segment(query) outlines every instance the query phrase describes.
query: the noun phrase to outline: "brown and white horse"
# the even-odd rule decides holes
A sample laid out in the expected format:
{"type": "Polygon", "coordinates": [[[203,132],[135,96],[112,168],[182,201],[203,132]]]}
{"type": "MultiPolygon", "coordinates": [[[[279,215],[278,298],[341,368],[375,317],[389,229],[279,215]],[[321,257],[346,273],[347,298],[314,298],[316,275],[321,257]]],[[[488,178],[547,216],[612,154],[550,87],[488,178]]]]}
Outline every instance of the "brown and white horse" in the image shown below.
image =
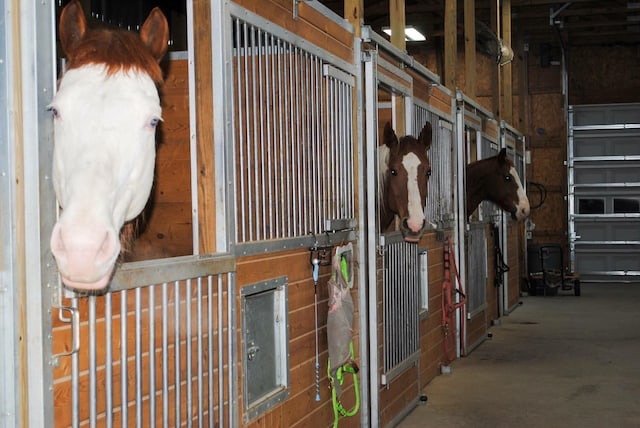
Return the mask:
{"type": "Polygon", "coordinates": [[[505,211],[509,212],[514,220],[522,220],[530,215],[530,204],[513,163],[507,158],[506,149],[502,149],[498,155],[471,163],[466,168],[466,209],[467,217],[471,215],[481,202],[485,200],[492,201],[505,211]]]}
{"type": "Polygon", "coordinates": [[[398,139],[389,122],[385,126],[383,136],[384,144],[379,146],[378,150],[379,170],[379,206],[381,231],[387,231],[392,227],[395,219],[399,219],[401,231],[405,240],[409,242],[417,242],[422,235],[428,223],[425,218],[425,209],[427,194],[428,181],[431,174],[431,166],[427,152],[432,142],[432,128],[430,123],[426,122],[418,137],[406,136],[398,139]]]}
{"type": "Polygon", "coordinates": [[[134,219],[144,208],[152,186],[155,162],[155,130],[161,118],[161,108],[156,85],[162,81],[162,72],[159,63],[168,48],[168,22],[159,8],[153,9],[142,26],[139,34],[113,29],[90,29],[79,1],[74,0],[62,10],[59,28],[60,42],[67,59],[67,70],[60,81],[57,93],[50,106],[54,119],[53,185],[62,212],[52,231],[51,246],[62,280],[68,287],[86,290],[101,290],[107,286],[120,251],[119,233],[124,222],[134,219]]]}

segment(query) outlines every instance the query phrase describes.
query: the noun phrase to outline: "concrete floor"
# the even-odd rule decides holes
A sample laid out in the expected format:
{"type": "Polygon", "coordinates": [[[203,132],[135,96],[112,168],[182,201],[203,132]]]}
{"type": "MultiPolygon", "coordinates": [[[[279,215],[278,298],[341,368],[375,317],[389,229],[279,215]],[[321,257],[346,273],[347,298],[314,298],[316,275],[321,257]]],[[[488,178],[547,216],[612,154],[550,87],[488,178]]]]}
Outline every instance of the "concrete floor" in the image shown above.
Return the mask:
{"type": "Polygon", "coordinates": [[[451,374],[438,376],[423,391],[429,400],[416,408],[397,426],[401,428],[430,427],[476,428],[577,427],[640,427],[640,285],[583,284],[580,298],[569,294],[550,297],[523,297],[521,306],[490,330],[492,336],[468,356],[453,362],[451,374]]]}

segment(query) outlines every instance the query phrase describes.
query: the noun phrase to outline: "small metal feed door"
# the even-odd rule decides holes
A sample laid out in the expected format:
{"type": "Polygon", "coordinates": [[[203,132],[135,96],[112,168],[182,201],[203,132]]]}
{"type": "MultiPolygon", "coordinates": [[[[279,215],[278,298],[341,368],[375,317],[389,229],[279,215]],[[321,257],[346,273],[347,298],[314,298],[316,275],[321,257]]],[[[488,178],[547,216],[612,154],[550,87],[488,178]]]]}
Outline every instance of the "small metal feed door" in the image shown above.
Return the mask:
{"type": "Polygon", "coordinates": [[[283,277],[246,286],[242,290],[243,342],[243,372],[245,416],[245,423],[286,398],[288,394],[288,338],[286,293],[287,277],[283,277]]]}

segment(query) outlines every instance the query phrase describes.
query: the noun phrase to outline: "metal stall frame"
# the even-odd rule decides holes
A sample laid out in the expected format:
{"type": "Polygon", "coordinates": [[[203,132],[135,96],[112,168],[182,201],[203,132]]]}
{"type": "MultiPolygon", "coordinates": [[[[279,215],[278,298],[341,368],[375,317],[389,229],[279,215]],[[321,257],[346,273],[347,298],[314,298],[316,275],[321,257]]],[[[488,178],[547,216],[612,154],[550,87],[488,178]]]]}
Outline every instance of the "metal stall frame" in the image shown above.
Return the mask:
{"type": "Polygon", "coordinates": [[[20,398],[25,385],[20,385],[20,356],[17,344],[19,335],[18,327],[20,322],[18,310],[19,292],[15,286],[18,282],[18,258],[17,227],[18,223],[17,192],[13,185],[17,182],[18,155],[16,140],[17,129],[13,127],[14,112],[18,111],[16,95],[13,91],[19,78],[7,64],[15,64],[15,46],[8,42],[14,29],[11,21],[5,18],[13,15],[12,2],[0,1],[0,57],[0,105],[7,107],[0,114],[0,274],[0,347],[3,351],[0,355],[0,376],[3,380],[0,385],[0,426],[17,426],[22,405],[20,398]]]}
{"type": "MultiPolygon", "coordinates": [[[[513,150],[514,157],[513,162],[519,170],[520,179],[525,193],[527,189],[526,184],[526,155],[525,157],[526,143],[525,138],[523,134],[503,120],[500,120],[500,148],[506,148],[508,153],[513,150]],[[518,166],[518,153],[521,157],[522,163],[518,166]],[[513,145],[510,144],[509,137],[513,139],[513,145]]],[[[519,306],[517,303],[509,307],[509,283],[508,272],[503,272],[502,300],[501,315],[507,315],[519,306]]],[[[507,228],[510,220],[508,215],[502,211],[501,227],[501,244],[503,253],[503,257],[506,261],[509,255],[508,251],[507,228]]],[[[524,232],[521,238],[526,242],[526,232],[524,232]]],[[[518,287],[518,282],[512,285],[518,287]]]]}
{"type": "Polygon", "coordinates": [[[6,394],[1,422],[13,421],[16,425],[49,426],[53,424],[52,370],[54,362],[52,355],[51,320],[53,292],[58,279],[48,244],[50,233],[54,225],[56,203],[50,180],[53,143],[53,122],[46,108],[56,90],[55,65],[55,2],[44,0],[39,3],[6,1],[0,2],[2,14],[0,60],[0,96],[4,97],[5,115],[1,121],[4,135],[0,148],[3,155],[0,164],[2,179],[2,264],[8,268],[3,273],[0,294],[0,306],[8,305],[1,315],[12,333],[5,336],[11,343],[3,343],[7,353],[0,362],[3,371],[2,394],[6,394]],[[14,370],[5,378],[6,370],[14,370]]]}
{"type": "MultiPolygon", "coordinates": [[[[365,148],[366,168],[364,172],[366,184],[366,231],[366,259],[367,263],[366,280],[368,295],[368,323],[361,325],[363,329],[361,336],[368,336],[369,346],[367,351],[369,355],[370,422],[368,426],[377,427],[380,423],[380,386],[392,380],[395,372],[380,376],[380,363],[378,354],[380,345],[378,334],[378,308],[377,271],[378,257],[385,242],[385,236],[379,233],[379,219],[377,213],[378,149],[378,97],[377,92],[380,85],[388,89],[392,97],[392,118],[394,122],[398,116],[395,97],[400,96],[404,97],[404,134],[413,134],[413,78],[402,70],[402,66],[411,68],[429,81],[440,84],[440,78],[404,52],[400,51],[384,38],[376,33],[369,26],[363,26],[362,31],[362,39],[364,43],[372,43],[376,47],[362,52],[362,60],[364,64],[364,87],[366,107],[364,112],[365,132],[365,148]],[[411,84],[407,86],[377,71],[381,68],[411,84]],[[401,68],[378,55],[380,49],[401,63],[401,68]]],[[[405,411],[395,416],[394,421],[399,421],[414,406],[410,405],[405,411]]],[[[419,365],[419,358],[413,362],[419,365]]],[[[390,235],[389,239],[395,239],[390,235]]],[[[398,126],[394,123],[393,128],[398,126]]],[[[450,119],[446,114],[445,118],[450,119]]]]}

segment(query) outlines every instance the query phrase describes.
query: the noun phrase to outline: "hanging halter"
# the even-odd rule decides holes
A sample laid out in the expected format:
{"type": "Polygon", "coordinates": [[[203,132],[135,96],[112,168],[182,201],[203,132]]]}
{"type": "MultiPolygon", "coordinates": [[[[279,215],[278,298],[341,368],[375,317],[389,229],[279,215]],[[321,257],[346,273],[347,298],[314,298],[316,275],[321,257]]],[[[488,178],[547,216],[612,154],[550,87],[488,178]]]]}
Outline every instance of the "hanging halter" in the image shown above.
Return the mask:
{"type": "MultiPolygon", "coordinates": [[[[455,285],[461,285],[461,283],[455,260],[452,244],[449,238],[445,238],[444,255],[444,270],[445,276],[442,286],[442,325],[444,337],[443,343],[445,356],[447,365],[455,359],[455,353],[453,356],[451,351],[455,351],[455,336],[452,332],[451,326],[454,322],[456,310],[464,308],[466,301],[466,296],[462,290],[455,285]],[[456,283],[452,283],[451,272],[451,265],[453,269],[456,283]],[[454,303],[454,293],[460,295],[458,303],[454,303]]],[[[461,323],[460,332],[461,336],[464,336],[464,316],[461,323]]],[[[466,352],[463,347],[462,353],[466,352]]]]}

